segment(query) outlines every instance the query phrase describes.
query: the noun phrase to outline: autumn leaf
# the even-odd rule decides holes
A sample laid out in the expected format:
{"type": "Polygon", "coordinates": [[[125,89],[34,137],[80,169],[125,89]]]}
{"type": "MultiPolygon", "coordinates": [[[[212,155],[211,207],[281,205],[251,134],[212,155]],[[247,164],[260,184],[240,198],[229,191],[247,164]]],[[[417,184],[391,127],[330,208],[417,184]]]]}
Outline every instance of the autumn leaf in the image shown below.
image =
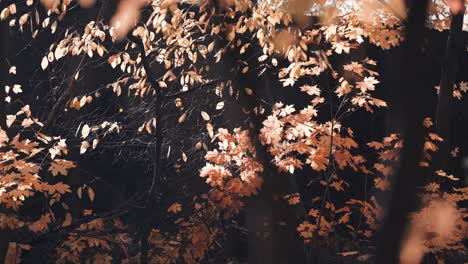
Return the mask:
{"type": "Polygon", "coordinates": [[[343,215],[338,221],[339,224],[344,224],[349,222],[351,213],[347,213],[343,215]]]}
{"type": "Polygon", "coordinates": [[[316,226],[306,221],[305,221],[299,225],[297,229],[297,230],[300,234],[300,236],[306,239],[308,239],[312,238],[314,230],[316,229],[316,226]]]}
{"type": "Polygon", "coordinates": [[[67,213],[64,220],[62,224],[62,227],[66,227],[71,225],[72,221],[72,217],[70,213],[67,213]]]}
{"type": "Polygon", "coordinates": [[[320,96],[320,90],[317,85],[312,86],[308,85],[305,85],[301,87],[301,91],[304,92],[305,92],[310,95],[313,95],[320,96]]]}
{"type": "Polygon", "coordinates": [[[220,110],[224,108],[224,102],[219,102],[216,106],[216,110],[220,110]]]}
{"type": "Polygon", "coordinates": [[[77,195],[79,198],[80,200],[82,197],[82,192],[83,188],[81,187],[80,186],[77,190],[77,195]]]}
{"type": "Polygon", "coordinates": [[[1,11],[0,16],[0,20],[2,21],[8,18],[10,14],[10,12],[8,8],[5,8],[1,11]]]}
{"type": "Polygon", "coordinates": [[[380,82],[373,77],[365,77],[363,81],[362,82],[358,82],[356,83],[356,87],[361,90],[362,93],[364,93],[370,90],[371,91],[375,90],[375,84],[377,84],[380,82]]]}
{"type": "Polygon", "coordinates": [[[87,137],[88,137],[90,131],[90,127],[86,124],[85,124],[82,129],[81,132],[81,138],[84,139],[87,137]]]}
{"type": "Polygon", "coordinates": [[[17,84],[13,85],[12,91],[16,94],[23,92],[21,88],[21,86],[22,85],[17,84]]]}
{"type": "Polygon", "coordinates": [[[48,57],[43,57],[41,64],[41,68],[44,70],[46,69],[49,63],[49,62],[47,58],[48,57]]]}
{"type": "Polygon", "coordinates": [[[80,150],[80,154],[84,154],[86,152],[90,145],[89,142],[85,141],[84,140],[81,144],[80,150]]]}
{"type": "Polygon", "coordinates": [[[204,111],[201,111],[201,115],[202,117],[205,121],[209,121],[210,120],[210,116],[204,111]]]}
{"type": "Polygon", "coordinates": [[[30,230],[35,233],[39,233],[45,231],[48,227],[48,226],[51,222],[51,215],[48,213],[41,216],[40,219],[34,222],[28,226],[29,230],[30,230]]]}
{"type": "Polygon", "coordinates": [[[90,199],[91,202],[94,201],[95,194],[93,189],[89,187],[87,188],[88,192],[88,195],[90,199]]]}
{"type": "Polygon", "coordinates": [[[253,90],[249,88],[244,88],[245,93],[248,95],[252,95],[253,94],[253,90]]]}
{"type": "Polygon", "coordinates": [[[7,115],[6,118],[6,123],[7,127],[11,127],[11,126],[16,119],[16,115],[7,115]]]}
{"type": "Polygon", "coordinates": [[[63,194],[68,193],[66,192],[71,192],[70,187],[70,186],[61,182],[58,183],[53,185],[51,185],[51,189],[58,193],[63,194]]]}
{"type": "Polygon", "coordinates": [[[186,117],[186,113],[184,113],[179,117],[178,121],[179,123],[183,123],[185,121],[186,117]]]}
{"type": "Polygon", "coordinates": [[[181,204],[176,202],[177,203],[174,203],[166,210],[171,213],[176,214],[182,210],[182,206],[181,204]]]}
{"type": "Polygon", "coordinates": [[[426,185],[425,190],[431,192],[437,192],[439,190],[440,186],[438,183],[432,182],[433,183],[428,183],[430,184],[426,185]]]}
{"type": "Polygon", "coordinates": [[[451,152],[451,156],[455,158],[456,157],[458,157],[460,152],[460,148],[459,147],[455,147],[451,152]]]}
{"type": "Polygon", "coordinates": [[[263,55],[259,57],[258,60],[260,62],[261,62],[265,61],[268,57],[267,55],[263,55]]]}
{"type": "Polygon", "coordinates": [[[69,168],[75,168],[76,166],[73,162],[66,160],[60,159],[56,159],[51,162],[49,169],[51,172],[53,176],[57,176],[59,174],[63,174],[61,175],[67,176],[69,168]]]}

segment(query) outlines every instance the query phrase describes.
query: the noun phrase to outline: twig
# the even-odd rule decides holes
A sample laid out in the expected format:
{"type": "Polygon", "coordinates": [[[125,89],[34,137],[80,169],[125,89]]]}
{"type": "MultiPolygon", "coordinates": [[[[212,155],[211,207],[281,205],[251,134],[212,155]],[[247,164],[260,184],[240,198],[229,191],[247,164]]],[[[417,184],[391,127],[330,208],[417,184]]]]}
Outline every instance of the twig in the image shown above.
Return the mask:
{"type": "MultiPolygon", "coordinates": [[[[77,81],[75,78],[76,74],[80,71],[80,69],[84,63],[87,56],[84,52],[79,63],[74,71],[70,81],[66,89],[55,104],[49,113],[42,129],[40,129],[46,132],[51,128],[54,123],[54,120],[59,110],[70,98],[76,89],[78,85],[77,81]]],[[[100,8],[95,20],[97,21],[101,19],[103,10],[107,7],[107,1],[104,1],[102,6],[100,8]]]]}
{"type": "Polygon", "coordinates": [[[220,79],[216,79],[197,86],[195,86],[187,90],[171,94],[165,95],[163,97],[164,99],[168,99],[177,97],[189,94],[199,89],[215,84],[217,84],[224,81],[225,80],[220,79]]]}
{"type": "MultiPolygon", "coordinates": [[[[145,208],[143,212],[145,219],[151,213],[153,206],[152,199],[156,191],[156,182],[163,177],[159,174],[161,170],[161,165],[160,161],[162,144],[163,139],[162,132],[162,116],[161,118],[163,100],[162,91],[155,78],[151,69],[145,49],[143,41],[139,38],[132,35],[132,30],[128,35],[128,39],[136,44],[140,52],[143,66],[146,72],[146,75],[152,88],[156,90],[155,111],[155,115],[157,119],[156,131],[155,132],[154,161],[153,176],[145,204],[145,208]]],[[[148,262],[148,255],[149,247],[148,238],[152,229],[149,222],[141,226],[140,249],[140,263],[144,264],[148,262]]]]}
{"type": "Polygon", "coordinates": [[[132,42],[136,44],[140,52],[141,57],[141,61],[145,70],[147,78],[150,83],[151,86],[156,90],[157,98],[158,99],[159,99],[161,94],[162,94],[161,90],[159,87],[158,83],[151,70],[151,67],[148,60],[145,49],[143,41],[139,38],[133,35],[131,30],[130,32],[127,36],[128,39],[132,42]]]}

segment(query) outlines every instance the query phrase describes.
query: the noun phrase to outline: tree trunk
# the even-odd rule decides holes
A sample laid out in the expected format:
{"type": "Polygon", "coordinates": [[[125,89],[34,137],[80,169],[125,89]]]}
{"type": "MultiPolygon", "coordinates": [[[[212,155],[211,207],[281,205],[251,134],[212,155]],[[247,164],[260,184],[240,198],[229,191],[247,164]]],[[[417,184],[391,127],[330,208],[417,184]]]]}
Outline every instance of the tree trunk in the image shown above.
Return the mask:
{"type": "Polygon", "coordinates": [[[442,66],[441,78],[438,103],[436,115],[436,130],[439,136],[445,140],[440,143],[439,151],[435,155],[433,162],[433,168],[437,170],[440,169],[445,170],[447,161],[450,152],[452,111],[453,105],[453,88],[458,70],[459,64],[459,55],[463,48],[461,40],[465,7],[452,13],[452,20],[446,46],[446,51],[442,66]]]}
{"type": "MultiPolygon", "coordinates": [[[[0,87],[4,87],[5,83],[2,83],[8,79],[8,65],[6,59],[8,52],[8,46],[9,40],[8,31],[8,27],[7,23],[0,23],[0,87]]],[[[8,246],[12,236],[12,231],[8,229],[0,229],[0,263],[4,263],[8,248],[8,246]]],[[[0,212],[4,210],[0,207],[0,212]]]]}
{"type": "Polygon", "coordinates": [[[429,83],[423,68],[420,64],[424,58],[421,47],[423,42],[428,4],[429,0],[413,0],[408,2],[409,8],[405,35],[406,39],[403,45],[403,61],[400,74],[395,78],[400,78],[400,84],[397,90],[399,100],[404,100],[401,105],[405,114],[403,133],[404,145],[401,154],[400,168],[394,178],[391,198],[384,220],[377,247],[376,263],[382,264],[399,263],[398,259],[402,240],[409,222],[409,214],[418,208],[418,187],[424,184],[426,171],[419,165],[422,155],[424,140],[424,133],[422,122],[426,114],[429,91],[429,83]],[[418,107],[412,106],[418,101],[418,107]]]}

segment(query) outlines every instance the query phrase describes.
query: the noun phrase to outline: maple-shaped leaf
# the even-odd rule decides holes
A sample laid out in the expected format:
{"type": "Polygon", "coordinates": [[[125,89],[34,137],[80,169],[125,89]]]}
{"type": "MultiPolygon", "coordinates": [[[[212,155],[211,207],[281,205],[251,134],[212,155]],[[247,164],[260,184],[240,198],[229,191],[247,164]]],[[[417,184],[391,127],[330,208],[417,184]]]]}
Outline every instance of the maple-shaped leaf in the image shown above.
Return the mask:
{"type": "Polygon", "coordinates": [[[295,205],[300,203],[300,197],[299,193],[292,193],[294,194],[287,195],[283,197],[283,198],[287,200],[289,205],[295,205]]]}
{"type": "Polygon", "coordinates": [[[177,203],[174,203],[166,210],[171,213],[176,214],[182,210],[182,206],[181,204],[176,202],[177,203]]]}
{"type": "Polygon", "coordinates": [[[39,233],[44,231],[48,228],[48,224],[51,223],[51,216],[48,212],[47,214],[41,216],[39,220],[36,221],[29,225],[29,230],[33,231],[31,232],[39,233]]]}
{"type": "Polygon", "coordinates": [[[374,180],[374,184],[376,188],[380,190],[385,191],[390,189],[390,182],[387,178],[381,179],[383,178],[375,178],[374,180]]]}
{"type": "Polygon", "coordinates": [[[337,191],[344,191],[344,187],[343,189],[342,184],[344,184],[344,181],[336,181],[332,183],[331,182],[330,187],[336,188],[334,189],[337,191]]]}
{"type": "Polygon", "coordinates": [[[49,187],[54,191],[61,194],[65,194],[67,192],[71,192],[70,187],[70,186],[61,182],[60,182],[49,187]]]}
{"type": "Polygon", "coordinates": [[[355,72],[357,74],[362,77],[363,76],[362,72],[363,74],[364,69],[362,65],[356,62],[352,62],[351,64],[344,65],[344,69],[347,71],[355,72]]]}
{"type": "Polygon", "coordinates": [[[460,82],[459,85],[459,89],[463,92],[468,92],[468,82],[460,82]]]}
{"type": "Polygon", "coordinates": [[[374,141],[366,144],[368,145],[368,146],[373,148],[377,150],[378,150],[385,147],[384,146],[383,144],[379,142],[374,141]]]}
{"type": "Polygon", "coordinates": [[[315,217],[315,218],[319,216],[319,210],[315,209],[311,209],[309,212],[309,216],[314,217],[315,217]]]}
{"type": "Polygon", "coordinates": [[[439,190],[440,186],[440,184],[433,182],[425,186],[425,190],[431,192],[437,192],[439,190]]]}
{"type": "Polygon", "coordinates": [[[300,234],[300,236],[306,239],[311,238],[312,238],[313,232],[315,230],[316,226],[306,221],[305,221],[299,225],[297,229],[297,230],[300,234]]]}
{"type": "Polygon", "coordinates": [[[33,150],[37,148],[40,145],[36,142],[32,142],[28,139],[26,139],[22,141],[19,140],[19,133],[18,135],[14,137],[11,143],[12,146],[19,151],[26,154],[30,154],[33,150]]]}
{"type": "Polygon", "coordinates": [[[59,173],[65,176],[67,176],[69,168],[75,168],[76,166],[73,162],[66,160],[60,159],[56,159],[51,162],[49,169],[50,170],[53,176],[57,176],[59,173]]]}
{"type": "Polygon", "coordinates": [[[320,96],[320,90],[317,85],[312,86],[308,85],[305,85],[301,87],[301,91],[304,92],[305,92],[310,95],[313,95],[320,96]]]}
{"type": "Polygon", "coordinates": [[[369,90],[371,91],[375,90],[375,84],[377,84],[380,82],[373,77],[365,77],[363,81],[362,82],[358,82],[356,83],[356,87],[360,89],[363,94],[369,90]]]}

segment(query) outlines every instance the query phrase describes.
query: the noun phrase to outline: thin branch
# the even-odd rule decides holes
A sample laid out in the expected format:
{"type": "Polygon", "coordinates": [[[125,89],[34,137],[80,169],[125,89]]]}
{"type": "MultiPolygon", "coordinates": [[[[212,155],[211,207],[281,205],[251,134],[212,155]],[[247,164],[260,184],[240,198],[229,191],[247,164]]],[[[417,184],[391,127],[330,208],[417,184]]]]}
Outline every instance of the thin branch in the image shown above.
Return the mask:
{"type": "Polygon", "coordinates": [[[199,89],[219,83],[224,81],[226,80],[220,79],[216,79],[197,86],[195,86],[187,90],[171,94],[165,95],[163,97],[164,99],[168,99],[177,97],[189,94],[199,89]]]}
{"type": "Polygon", "coordinates": [[[154,76],[153,72],[152,72],[150,64],[147,57],[143,41],[138,37],[132,35],[132,31],[130,31],[130,32],[127,36],[128,39],[132,42],[136,44],[139,50],[141,57],[141,61],[146,73],[146,75],[150,84],[156,91],[157,96],[159,100],[159,98],[161,94],[161,91],[158,84],[157,80],[154,76]]]}
{"type": "MultiPolygon", "coordinates": [[[[71,77],[72,80],[69,83],[66,89],[62,95],[59,98],[49,113],[42,129],[40,129],[46,132],[53,126],[54,122],[54,120],[61,107],[72,97],[73,93],[77,90],[78,84],[78,83],[74,76],[71,77]]],[[[87,56],[83,56],[79,64],[75,73],[79,70],[86,57],[87,56]]]]}
{"type": "Polygon", "coordinates": [[[71,223],[70,225],[66,226],[61,226],[54,229],[46,233],[40,235],[34,238],[30,238],[30,240],[24,241],[18,241],[20,242],[28,244],[34,244],[39,243],[52,236],[56,234],[64,232],[67,234],[76,228],[83,224],[89,223],[97,219],[102,218],[116,217],[125,214],[129,212],[126,210],[119,212],[114,212],[115,210],[110,211],[110,212],[102,214],[86,216],[71,223]]]}
{"type": "MultiPolygon", "coordinates": [[[[40,129],[46,132],[53,126],[56,116],[60,109],[71,97],[77,88],[78,86],[77,79],[76,81],[75,77],[81,69],[82,66],[85,62],[87,56],[86,53],[83,53],[80,61],[77,66],[74,70],[69,83],[65,91],[59,98],[49,113],[42,129],[40,129]]],[[[107,7],[107,1],[103,1],[103,3],[99,10],[97,15],[95,21],[99,21],[102,18],[103,12],[107,7]]]]}
{"type": "MultiPolygon", "coordinates": [[[[158,84],[153,72],[151,70],[150,64],[147,57],[143,41],[139,38],[133,35],[131,30],[130,33],[127,35],[128,39],[136,44],[140,52],[142,63],[151,86],[156,90],[155,111],[155,115],[157,119],[156,132],[155,130],[154,162],[153,175],[151,184],[148,193],[145,205],[143,220],[151,214],[154,203],[152,199],[156,192],[157,182],[161,183],[162,178],[161,173],[161,153],[163,137],[162,132],[162,116],[161,118],[163,100],[162,91],[158,84]]],[[[140,263],[144,264],[148,263],[148,257],[149,245],[148,238],[151,232],[151,226],[149,221],[141,226],[140,243],[140,263]]]]}

